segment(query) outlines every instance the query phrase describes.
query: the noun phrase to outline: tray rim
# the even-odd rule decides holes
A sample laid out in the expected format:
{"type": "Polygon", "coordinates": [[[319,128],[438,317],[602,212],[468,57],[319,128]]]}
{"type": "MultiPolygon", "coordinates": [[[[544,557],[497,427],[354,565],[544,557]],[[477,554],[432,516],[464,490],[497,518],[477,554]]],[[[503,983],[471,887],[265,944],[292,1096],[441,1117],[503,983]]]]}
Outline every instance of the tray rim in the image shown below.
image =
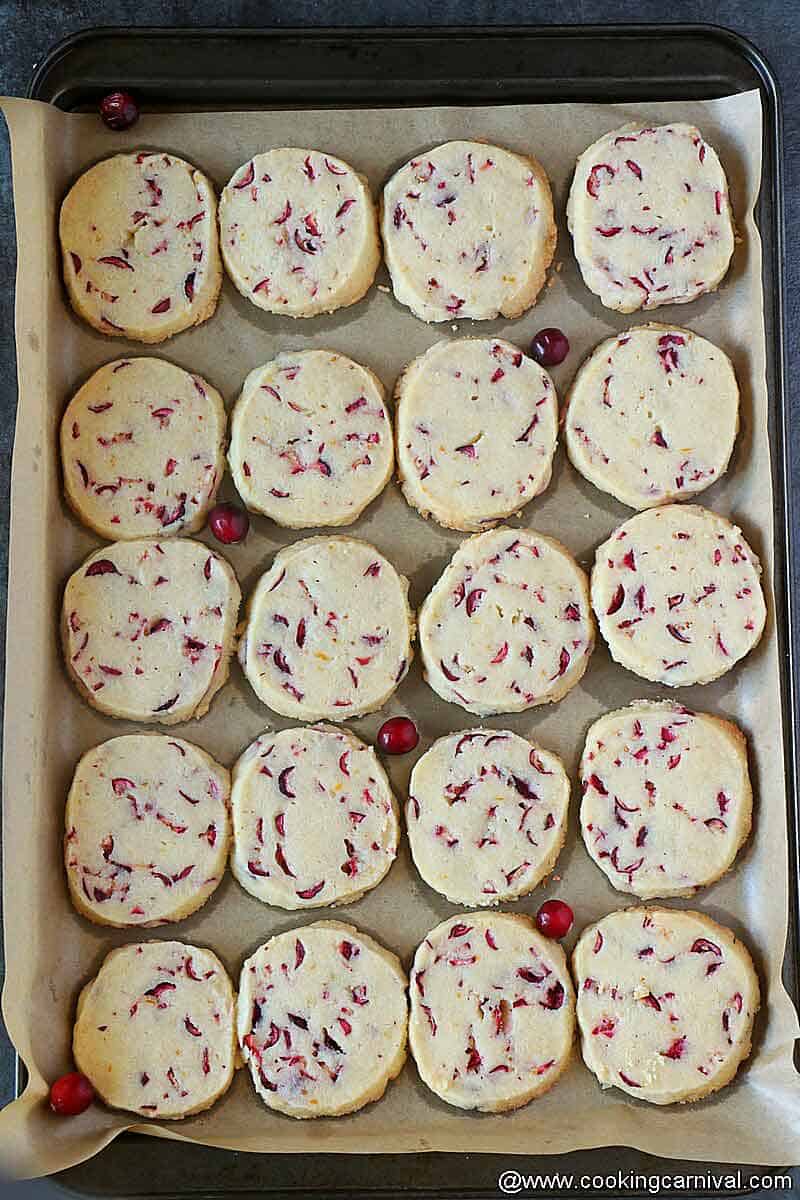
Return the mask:
{"type": "MultiPolygon", "coordinates": [[[[769,255],[765,255],[777,285],[772,290],[767,336],[767,385],[773,401],[773,473],[775,530],[773,535],[775,624],[780,648],[786,655],[787,668],[780,676],[789,842],[790,906],[785,962],[800,944],[800,838],[799,831],[800,765],[794,732],[800,703],[797,674],[798,650],[794,635],[794,619],[799,601],[792,595],[791,568],[795,546],[792,516],[798,504],[790,485],[789,409],[786,382],[785,272],[784,268],[785,223],[783,169],[783,108],[780,87],[771,65],[758,47],[744,35],[714,23],[697,22],[685,24],[628,22],[609,24],[533,25],[334,26],[257,28],[245,26],[97,26],[74,33],[58,41],[35,68],[26,96],[60,106],[61,90],[46,94],[50,74],[77,48],[111,37],[164,40],[177,37],[208,41],[223,38],[287,41],[301,38],[323,43],[327,40],[438,41],[451,37],[503,39],[509,37],[588,40],[599,37],[644,38],[707,38],[726,45],[756,73],[763,103],[765,156],[758,205],[770,207],[769,255]]],[[[516,1164],[543,1164],[547,1158],[516,1156],[516,1164]]],[[[797,1007],[800,982],[797,978],[788,990],[797,1007]]],[[[449,1193],[460,1196],[479,1194],[468,1188],[449,1193]]],[[[675,1169],[680,1160],[656,1160],[675,1169]]],[[[81,1195],[86,1193],[64,1189],[68,1194],[81,1195]]],[[[627,1146],[622,1152],[638,1153],[627,1146]]]]}

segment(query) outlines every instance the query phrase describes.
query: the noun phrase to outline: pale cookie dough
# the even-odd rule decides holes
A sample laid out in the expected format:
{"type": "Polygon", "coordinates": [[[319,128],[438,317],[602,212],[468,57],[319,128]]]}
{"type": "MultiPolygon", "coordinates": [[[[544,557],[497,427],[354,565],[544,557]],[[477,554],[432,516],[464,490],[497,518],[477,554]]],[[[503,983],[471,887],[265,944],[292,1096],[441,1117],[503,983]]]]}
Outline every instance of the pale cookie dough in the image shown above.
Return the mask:
{"type": "Polygon", "coordinates": [[[752,798],[745,737],[733,723],[708,714],[696,713],[671,702],[638,700],[626,708],[605,714],[589,728],[581,764],[583,797],[580,814],[581,830],[588,852],[615,888],[642,898],[688,896],[719,879],[731,866],[752,825],[752,798]]]}
{"type": "Polygon", "coordinates": [[[249,1067],[256,1091],[267,1107],[296,1118],[338,1116],[355,1111],[382,1096],[389,1081],[397,1076],[406,1059],[407,1023],[406,977],[397,957],[355,927],[335,921],[322,921],[280,934],[263,945],[243,964],[237,1010],[237,1030],[242,1056],[249,1067]]]}
{"type": "Polygon", "coordinates": [[[343,355],[327,350],[286,351],[249,374],[233,411],[229,463],[236,488],[248,508],[263,514],[290,529],[350,524],[382,490],[391,476],[394,460],[391,423],[385,404],[383,386],[371,371],[343,355]]]}
{"type": "Polygon", "coordinates": [[[215,193],[209,180],[192,165],[164,152],[140,151],[103,160],[84,173],[74,184],[62,204],[59,228],[65,282],[72,306],[81,317],[100,332],[147,343],[156,343],[208,319],[214,312],[222,281],[215,193]]]}
{"type": "Polygon", "coordinates": [[[475,729],[451,734],[436,741],[417,762],[411,774],[406,815],[409,843],[414,863],[425,882],[455,904],[490,905],[516,900],[532,891],[554,865],[564,841],[571,786],[560,758],[508,730],[475,729]]]}
{"type": "Polygon", "coordinates": [[[229,811],[230,773],[196,745],[157,734],[135,734],[111,739],[84,753],[76,768],[66,804],[64,854],[71,899],[77,910],[94,923],[119,927],[149,927],[182,920],[202,906],[215,890],[224,875],[231,834],[229,811]]]}
{"type": "Polygon", "coordinates": [[[549,181],[540,164],[532,157],[480,142],[455,140],[436,147],[403,165],[384,187],[381,227],[386,260],[396,299],[425,322],[450,321],[456,318],[488,319],[519,316],[534,304],[555,251],[556,233],[549,181]]]}
{"type": "Polygon", "coordinates": [[[694,126],[679,123],[656,127],[633,124],[608,133],[589,147],[578,160],[567,206],[568,225],[572,234],[575,253],[585,284],[608,307],[626,313],[666,304],[688,302],[717,288],[727,271],[734,247],[734,230],[726,177],[716,153],[694,126]]]}
{"type": "Polygon", "coordinates": [[[597,551],[591,578],[592,604],[613,659],[641,677],[673,686],[708,683],[727,672],[759,642],[765,624],[766,608],[760,581],[761,565],[736,526],[708,509],[692,505],[671,505],[638,514],[618,528],[597,551]]]}
{"type": "Polygon", "coordinates": [[[656,907],[636,908],[610,914],[583,932],[574,951],[572,965],[578,996],[577,1015],[584,1061],[604,1088],[615,1086],[638,1099],[661,1105],[700,1099],[728,1084],[750,1052],[753,1021],[760,1004],[758,980],[747,948],[727,929],[701,913],[656,907]]]}
{"type": "Polygon", "coordinates": [[[207,1109],[228,1090],[234,1074],[236,1049],[235,1026],[235,997],[230,979],[219,959],[210,951],[175,941],[151,941],[119,947],[108,954],[95,978],[85,986],[79,998],[73,1037],[73,1051],[76,1067],[88,1077],[101,1099],[109,1106],[152,1118],[179,1119],[207,1109]]]}
{"type": "Polygon", "coordinates": [[[250,745],[234,766],[232,798],[234,846],[230,867],[242,887],[264,903],[291,910],[355,902],[384,878],[396,856],[399,833],[397,806],[387,777],[373,750],[348,731],[328,726],[294,728],[262,735],[250,745]]]}
{"type": "Polygon", "coordinates": [[[171,725],[204,714],[228,676],[241,593],[231,566],[202,543],[187,539],[171,539],[160,542],[149,540],[113,543],[92,553],[68,580],[63,596],[61,630],[64,656],[69,673],[84,699],[100,711],[118,718],[171,725]]]}
{"type": "Polygon", "coordinates": [[[338,722],[377,710],[388,700],[406,674],[413,654],[414,617],[408,605],[408,582],[371,544],[346,537],[319,537],[296,542],[278,553],[250,596],[244,632],[239,645],[239,657],[244,671],[259,700],[281,715],[308,721],[328,719],[338,722]]]}
{"type": "Polygon", "coordinates": [[[424,602],[419,619],[420,645],[426,681],[442,698],[479,715],[514,712],[561,699],[582,678],[594,645],[594,628],[586,577],[568,551],[558,542],[532,530],[504,527],[471,537],[462,544],[424,602]]]}
{"type": "Polygon", "coordinates": [[[204,380],[162,359],[144,357],[112,361],[96,371],[70,401],[61,423],[61,453],[66,499],[81,521],[107,539],[115,540],[193,532],[202,528],[223,475],[226,415],[221,395],[204,380]]]}
{"type": "Polygon", "coordinates": [[[718,347],[688,330],[672,326],[653,325],[634,328],[601,342],[580,368],[567,397],[566,444],[571,463],[590,482],[628,506],[639,510],[695,496],[721,477],[727,469],[739,425],[739,390],[731,362],[718,347]]]}
{"type": "Polygon", "coordinates": [[[397,452],[399,471],[406,499],[425,516],[431,516],[447,528],[478,531],[517,512],[549,485],[558,432],[558,400],[550,375],[513,344],[497,339],[467,338],[437,343],[405,369],[396,386],[397,452]]]}
{"type": "Polygon", "coordinates": [[[443,1100],[459,1108],[493,1113],[518,1108],[543,1094],[555,1084],[572,1057],[575,1022],[575,998],[564,953],[557,943],[540,935],[527,915],[469,913],[450,918],[431,931],[418,947],[411,972],[409,1041],[422,1081],[443,1100]]]}
{"type": "Polygon", "coordinates": [[[222,193],[220,204],[221,247],[226,269],[240,293],[263,311],[295,317],[309,317],[351,305],[361,299],[372,284],[380,258],[377,216],[366,179],[337,157],[316,150],[281,148],[258,154],[238,169],[222,193]]]}

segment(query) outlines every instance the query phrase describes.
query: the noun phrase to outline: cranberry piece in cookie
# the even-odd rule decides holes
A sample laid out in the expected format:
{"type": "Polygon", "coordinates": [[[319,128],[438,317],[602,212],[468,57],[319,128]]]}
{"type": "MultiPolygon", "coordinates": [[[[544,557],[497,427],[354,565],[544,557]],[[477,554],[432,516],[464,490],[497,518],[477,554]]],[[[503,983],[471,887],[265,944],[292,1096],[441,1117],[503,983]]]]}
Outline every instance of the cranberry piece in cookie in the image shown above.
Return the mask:
{"type": "Polygon", "coordinates": [[[584,1061],[604,1088],[615,1086],[635,1098],[659,1105],[698,1100],[728,1084],[750,1052],[753,1023],[760,1001],[758,980],[748,949],[727,929],[701,913],[656,907],[628,909],[611,914],[583,931],[571,958],[578,996],[577,1015],[584,1061]]]}
{"type": "Polygon", "coordinates": [[[409,1031],[411,1049],[423,1082],[442,1099],[456,1107],[494,1113],[517,1108],[545,1093],[555,1084],[571,1058],[575,1022],[575,999],[565,956],[559,945],[539,934],[528,916],[504,914],[467,913],[449,919],[432,930],[417,948],[410,979],[411,1013],[409,1031]]]}

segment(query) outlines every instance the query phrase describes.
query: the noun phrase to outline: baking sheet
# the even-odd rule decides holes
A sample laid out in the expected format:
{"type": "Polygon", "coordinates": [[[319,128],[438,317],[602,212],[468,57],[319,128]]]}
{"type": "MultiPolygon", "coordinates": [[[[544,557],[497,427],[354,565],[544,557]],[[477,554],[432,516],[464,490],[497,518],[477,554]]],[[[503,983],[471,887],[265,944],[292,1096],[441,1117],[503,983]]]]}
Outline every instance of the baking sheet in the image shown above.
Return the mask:
{"type": "MultiPolygon", "coordinates": [[[[622,1143],[665,1157],[780,1165],[800,1161],[800,1103],[792,1050],[799,1024],[780,978],[788,921],[787,839],[778,657],[771,600],[773,537],[760,244],[752,215],[760,180],[761,110],[758,93],[694,103],[145,115],[129,135],[110,134],[94,116],[68,115],[32,101],[3,102],[11,133],[19,252],[17,339],[20,392],[12,486],[12,541],[9,600],[4,823],[5,920],[8,973],[3,1002],[8,1029],[31,1075],[24,1095],[0,1114],[0,1159],[14,1174],[45,1174],[93,1155],[123,1129],[249,1151],[552,1153],[622,1143]],[[180,1123],[149,1123],[95,1106],[73,1121],[55,1119],[44,1104],[48,1082],[70,1067],[71,1020],[77,992],[112,947],[141,936],[90,926],[69,907],[61,860],[63,805],[74,763],[88,746],[136,727],[95,714],[80,702],[61,667],[56,634],[60,588],[68,574],[99,541],[76,524],[61,499],[55,435],[69,396],[100,363],[144,348],[96,334],[69,313],[61,287],[55,233],[59,201],[77,173],[102,156],[139,146],[165,149],[192,160],[222,186],[241,162],[270,145],[293,144],[327,148],[367,173],[376,192],[389,172],[424,148],[453,137],[481,137],[539,157],[551,179],[560,220],[556,264],[537,306],[520,320],[426,326],[391,299],[383,270],[365,302],[331,316],[298,323],[259,312],[226,283],[216,317],[155,351],[209,378],[231,404],[247,372],[283,349],[328,346],[367,364],[391,387],[404,364],[445,335],[494,333],[526,346],[536,329],[553,324],[568,332],[572,353],[552,374],[562,397],[583,356],[602,338],[647,318],[611,314],[585,289],[574,263],[563,217],[573,160],[596,136],[636,118],[695,121],[719,151],[729,177],[741,240],[720,293],[656,313],[717,341],[733,358],[742,391],[742,427],[729,474],[700,499],[738,522],[762,560],[770,615],[762,644],[742,665],[714,684],[673,693],[689,705],[734,718],[749,735],[757,811],[753,837],[729,876],[690,902],[742,934],[754,954],[765,991],[752,1060],[730,1088],[698,1106],[660,1110],[598,1086],[578,1057],[556,1088],[534,1104],[504,1117],[464,1113],[440,1102],[419,1081],[411,1061],[380,1103],[345,1118],[296,1123],[262,1107],[244,1070],[218,1106],[180,1123]]],[[[581,684],[556,706],[488,721],[532,737],[563,756],[574,779],[586,727],[604,710],[664,692],[615,666],[600,643],[581,684]]],[[[392,484],[350,529],[378,546],[411,580],[411,602],[418,606],[463,536],[419,519],[392,484]]],[[[183,923],[146,933],[211,946],[236,978],[242,960],[268,936],[325,914],[289,914],[260,905],[227,877],[208,906],[183,923]]],[[[418,880],[404,843],[387,879],[359,902],[336,911],[409,959],[424,933],[457,910],[418,880]]],[[[550,489],[525,509],[518,522],[559,537],[588,569],[595,548],[630,512],[575,475],[560,448],[550,489]]],[[[580,841],[574,788],[569,836],[550,882],[508,909],[533,913],[548,894],[567,898],[576,911],[576,929],[633,899],[615,891],[588,858],[580,841]]],[[[262,709],[237,667],[204,719],[174,728],[229,764],[262,729],[290,724],[262,709]]],[[[414,761],[435,737],[476,723],[468,714],[439,700],[422,682],[418,662],[384,711],[350,723],[368,741],[387,715],[408,711],[422,728],[418,752],[387,764],[401,799],[414,761]]],[[[278,548],[302,536],[255,517],[249,541],[228,554],[247,594],[278,548]]]]}

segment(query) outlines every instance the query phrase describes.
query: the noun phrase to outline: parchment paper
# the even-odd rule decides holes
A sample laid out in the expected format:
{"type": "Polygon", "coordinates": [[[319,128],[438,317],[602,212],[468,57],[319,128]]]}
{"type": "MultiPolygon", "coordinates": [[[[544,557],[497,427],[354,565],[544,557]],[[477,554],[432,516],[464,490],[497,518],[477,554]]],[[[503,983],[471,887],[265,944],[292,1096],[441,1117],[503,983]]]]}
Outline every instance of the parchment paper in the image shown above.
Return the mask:
{"type": "MultiPolygon", "coordinates": [[[[70,1032],[76,994],[111,947],[142,936],[94,928],[72,912],[60,861],[63,806],[74,763],[91,744],[134,728],[90,711],[71,688],[60,662],[56,632],[60,589],[67,575],[98,542],[72,519],[61,498],[56,436],[59,418],[71,394],[98,365],[120,355],[152,351],[97,335],[70,314],[61,287],[55,228],[60,200],[77,173],[104,155],[144,145],[188,157],[222,186],[236,167],[257,151],[285,144],[329,149],[367,173],[376,192],[390,171],[422,149],[450,138],[481,137],[539,157],[552,180],[560,222],[556,269],[536,308],[517,322],[458,323],[458,333],[499,334],[525,347],[535,330],[553,324],[567,331],[573,351],[553,375],[562,396],[581,360],[600,339],[646,318],[617,316],[605,310],[581,283],[562,217],[574,158],[596,137],[632,119],[695,121],[718,150],[728,173],[741,240],[720,293],[655,314],[715,339],[733,358],[742,390],[742,426],[730,473],[700,499],[740,523],[762,561],[771,605],[773,538],[760,244],[752,213],[762,171],[760,98],[756,93],[698,103],[181,114],[144,116],[129,135],[110,134],[93,115],[66,115],[34,102],[11,100],[4,105],[12,136],[19,257],[17,332],[20,392],[12,486],[12,541],[8,635],[4,836],[5,925],[8,975],[3,1000],[9,1032],[31,1075],[25,1094],[0,1115],[0,1157],[15,1174],[48,1174],[93,1154],[125,1128],[245,1151],[550,1153],[624,1143],[661,1156],[782,1165],[800,1162],[800,1095],[791,1055],[799,1025],[780,978],[787,927],[787,841],[778,652],[772,616],[759,649],[720,682],[675,693],[688,704],[737,719],[749,735],[757,806],[754,833],[731,875],[690,902],[736,930],[752,949],[765,990],[753,1057],[732,1086],[698,1106],[659,1109],[600,1088],[579,1059],[546,1097],[508,1116],[466,1114],[439,1101],[420,1083],[412,1061],[380,1102],[351,1117],[302,1123],[268,1112],[256,1098],[245,1070],[219,1105],[182,1123],[147,1123],[96,1105],[76,1120],[57,1119],[44,1104],[48,1082],[70,1068],[70,1032]]],[[[209,323],[166,342],[156,352],[204,375],[232,402],[247,372],[283,349],[317,346],[338,349],[371,366],[390,389],[405,362],[456,328],[424,325],[392,300],[383,271],[366,301],[330,317],[295,322],[258,312],[226,282],[217,314],[209,323]]],[[[587,725],[607,709],[664,692],[615,666],[600,643],[582,683],[557,705],[489,722],[533,737],[563,756],[573,779],[587,725]]],[[[229,875],[207,907],[183,923],[147,933],[212,946],[236,979],[243,958],[271,934],[320,917],[319,909],[297,916],[268,908],[244,893],[229,875]]],[[[461,539],[409,510],[393,483],[351,529],[377,545],[412,581],[412,603],[419,605],[461,539]]],[[[404,844],[387,880],[356,904],[337,911],[409,959],[421,936],[456,910],[418,879],[404,844]]],[[[550,489],[525,509],[519,522],[561,538],[587,568],[595,546],[631,512],[578,478],[560,448],[550,489]]],[[[566,898],[576,911],[576,929],[633,899],[614,891],[586,854],[577,831],[578,790],[573,795],[569,837],[550,882],[510,909],[533,913],[548,894],[566,898]]],[[[174,728],[229,764],[264,727],[286,725],[260,706],[235,665],[232,678],[203,720],[174,728]]],[[[414,760],[435,737],[470,725],[470,715],[439,700],[421,681],[419,660],[385,711],[351,724],[368,741],[389,713],[410,712],[423,731],[418,753],[388,763],[401,799],[414,760]]],[[[256,518],[250,539],[228,554],[247,594],[277,548],[301,536],[256,518]]]]}

